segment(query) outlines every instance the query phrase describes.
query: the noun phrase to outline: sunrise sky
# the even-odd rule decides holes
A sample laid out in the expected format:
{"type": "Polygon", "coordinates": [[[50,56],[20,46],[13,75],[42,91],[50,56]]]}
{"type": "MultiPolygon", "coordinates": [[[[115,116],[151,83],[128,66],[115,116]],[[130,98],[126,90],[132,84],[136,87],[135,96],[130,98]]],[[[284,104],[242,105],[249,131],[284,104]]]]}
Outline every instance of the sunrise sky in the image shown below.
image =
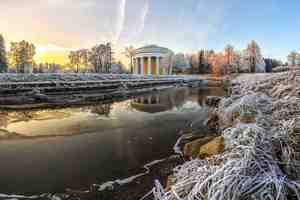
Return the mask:
{"type": "Polygon", "coordinates": [[[284,59],[290,50],[299,50],[300,38],[300,17],[299,13],[300,5],[298,0],[254,0],[248,1],[234,0],[103,0],[0,0],[0,33],[3,33],[7,42],[25,40],[33,42],[37,47],[36,60],[62,63],[66,62],[68,51],[79,48],[89,48],[98,43],[109,41],[113,42],[118,53],[124,46],[131,45],[137,47],[147,44],[156,44],[167,47],[177,52],[189,52],[204,48],[221,50],[226,44],[230,43],[239,49],[244,49],[250,40],[255,39],[261,47],[264,56],[284,59]]]}

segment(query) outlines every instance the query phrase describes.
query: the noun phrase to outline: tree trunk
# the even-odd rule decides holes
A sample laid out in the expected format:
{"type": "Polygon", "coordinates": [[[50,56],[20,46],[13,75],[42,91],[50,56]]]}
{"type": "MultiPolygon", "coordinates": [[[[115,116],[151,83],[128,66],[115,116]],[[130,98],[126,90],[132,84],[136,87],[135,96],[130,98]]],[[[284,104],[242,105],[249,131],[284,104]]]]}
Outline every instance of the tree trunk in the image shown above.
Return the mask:
{"type": "Polygon", "coordinates": [[[131,74],[133,74],[133,65],[132,58],[131,56],[130,63],[131,61],[130,65],[131,69],[129,70],[131,70],[131,74]]]}

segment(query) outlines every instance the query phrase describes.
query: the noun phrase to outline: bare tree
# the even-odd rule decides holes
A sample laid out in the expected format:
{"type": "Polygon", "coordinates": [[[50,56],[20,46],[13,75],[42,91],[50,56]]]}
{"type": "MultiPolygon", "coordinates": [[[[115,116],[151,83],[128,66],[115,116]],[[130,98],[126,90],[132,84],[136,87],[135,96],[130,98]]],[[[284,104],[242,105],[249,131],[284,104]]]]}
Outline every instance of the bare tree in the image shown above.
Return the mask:
{"type": "Polygon", "coordinates": [[[112,49],[110,43],[106,43],[108,44],[102,44],[94,46],[89,53],[88,59],[91,64],[93,67],[95,72],[98,73],[104,73],[104,72],[108,73],[110,70],[113,58],[113,56],[112,49]]]}
{"type": "Polygon", "coordinates": [[[79,51],[72,51],[70,52],[68,57],[69,57],[70,64],[73,66],[76,66],[76,71],[78,74],[79,70],[80,60],[80,56],[79,51]]]}
{"type": "Polygon", "coordinates": [[[125,52],[124,52],[127,58],[128,57],[130,60],[130,72],[133,73],[133,57],[135,54],[135,50],[133,46],[130,46],[125,48],[125,52]]]}
{"type": "Polygon", "coordinates": [[[189,65],[188,61],[183,53],[178,53],[174,55],[172,60],[172,64],[173,70],[177,72],[181,72],[185,70],[184,69],[188,67],[189,65]]]}
{"type": "Polygon", "coordinates": [[[111,43],[107,43],[106,45],[105,54],[105,72],[108,73],[111,71],[111,68],[113,60],[113,53],[111,43]]]}
{"type": "Polygon", "coordinates": [[[234,47],[231,45],[227,45],[224,50],[224,54],[225,60],[226,65],[225,66],[226,74],[230,73],[234,70],[232,69],[233,67],[234,51],[234,47]]]}
{"type": "Polygon", "coordinates": [[[258,45],[255,41],[251,41],[246,50],[246,56],[248,56],[248,58],[250,66],[250,72],[260,72],[265,71],[265,64],[262,56],[261,53],[260,47],[258,45]]]}
{"type": "Polygon", "coordinates": [[[198,67],[199,73],[204,73],[205,60],[204,55],[205,54],[204,50],[200,50],[198,54],[198,67]]]}
{"type": "Polygon", "coordinates": [[[7,60],[6,50],[5,45],[4,36],[3,38],[2,34],[0,34],[0,73],[7,72],[8,65],[7,60]]]}
{"type": "Polygon", "coordinates": [[[35,47],[34,45],[24,40],[20,42],[13,42],[11,43],[10,54],[9,52],[11,64],[15,67],[17,72],[20,73],[30,73],[32,72],[34,63],[35,47]]]}
{"type": "Polygon", "coordinates": [[[172,74],[173,72],[173,67],[172,62],[173,64],[174,55],[173,53],[169,53],[163,57],[161,62],[162,64],[161,68],[162,67],[165,68],[167,73],[168,74],[172,74]]]}

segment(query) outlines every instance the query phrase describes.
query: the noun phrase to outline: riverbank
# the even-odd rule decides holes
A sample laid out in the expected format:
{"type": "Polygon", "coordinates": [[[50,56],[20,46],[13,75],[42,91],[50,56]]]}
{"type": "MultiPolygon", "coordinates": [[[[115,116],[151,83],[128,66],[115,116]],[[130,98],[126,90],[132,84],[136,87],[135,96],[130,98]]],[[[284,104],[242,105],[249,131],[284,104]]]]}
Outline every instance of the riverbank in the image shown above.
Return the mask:
{"type": "Polygon", "coordinates": [[[0,74],[0,109],[21,109],[42,108],[75,105],[86,105],[94,103],[114,101],[120,99],[124,99],[138,95],[143,94],[176,86],[199,86],[204,83],[202,81],[199,77],[189,76],[163,76],[155,77],[150,76],[107,74],[0,74]]]}
{"type": "Polygon", "coordinates": [[[238,76],[231,81],[231,96],[221,100],[215,112],[218,128],[222,139],[218,139],[219,143],[212,143],[213,149],[217,146],[221,147],[211,155],[206,154],[204,158],[200,156],[204,144],[192,145],[199,149],[191,160],[175,168],[170,181],[173,185],[167,190],[162,190],[158,184],[153,190],[154,199],[159,200],[190,199],[230,200],[251,199],[263,200],[267,198],[274,199],[300,199],[300,173],[299,169],[300,165],[300,74],[298,70],[274,74],[249,74],[238,76]]]}

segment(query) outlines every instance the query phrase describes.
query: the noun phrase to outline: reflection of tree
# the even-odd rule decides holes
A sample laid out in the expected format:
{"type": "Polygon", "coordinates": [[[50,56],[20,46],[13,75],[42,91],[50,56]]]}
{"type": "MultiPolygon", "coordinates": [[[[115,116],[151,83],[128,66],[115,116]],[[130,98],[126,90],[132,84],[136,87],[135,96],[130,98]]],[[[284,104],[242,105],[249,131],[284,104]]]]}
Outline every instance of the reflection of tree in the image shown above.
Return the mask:
{"type": "Polygon", "coordinates": [[[214,88],[199,89],[198,92],[198,102],[200,106],[204,106],[206,102],[207,97],[210,96],[216,96],[221,97],[226,95],[226,93],[224,89],[220,87],[216,87],[214,88]]]}
{"type": "Polygon", "coordinates": [[[188,98],[190,94],[188,93],[190,93],[189,89],[183,88],[176,90],[176,92],[171,92],[170,95],[170,99],[172,103],[172,106],[178,108],[182,107],[184,103],[185,103],[188,98]]]}
{"type": "Polygon", "coordinates": [[[207,98],[207,94],[204,92],[202,91],[204,90],[198,90],[198,102],[199,106],[205,106],[205,103],[207,98]]]}
{"type": "Polygon", "coordinates": [[[36,112],[28,111],[21,111],[23,112],[18,112],[17,114],[17,118],[22,121],[29,121],[35,118],[33,117],[36,117],[36,112]]]}
{"type": "Polygon", "coordinates": [[[36,112],[32,111],[22,111],[18,112],[0,112],[0,126],[3,127],[7,127],[9,123],[21,121],[28,121],[32,120],[36,116],[36,112]]]}
{"type": "Polygon", "coordinates": [[[24,121],[26,122],[32,120],[37,116],[37,112],[35,111],[20,111],[16,112],[13,112],[9,114],[9,115],[12,120],[12,122],[24,121]]]}
{"type": "Polygon", "coordinates": [[[9,122],[9,116],[8,112],[0,112],[0,127],[7,127],[7,126],[9,122]]]}
{"type": "Polygon", "coordinates": [[[91,113],[97,114],[99,115],[103,115],[107,117],[109,117],[111,109],[111,104],[102,104],[104,105],[99,105],[91,107],[91,113]]]}

